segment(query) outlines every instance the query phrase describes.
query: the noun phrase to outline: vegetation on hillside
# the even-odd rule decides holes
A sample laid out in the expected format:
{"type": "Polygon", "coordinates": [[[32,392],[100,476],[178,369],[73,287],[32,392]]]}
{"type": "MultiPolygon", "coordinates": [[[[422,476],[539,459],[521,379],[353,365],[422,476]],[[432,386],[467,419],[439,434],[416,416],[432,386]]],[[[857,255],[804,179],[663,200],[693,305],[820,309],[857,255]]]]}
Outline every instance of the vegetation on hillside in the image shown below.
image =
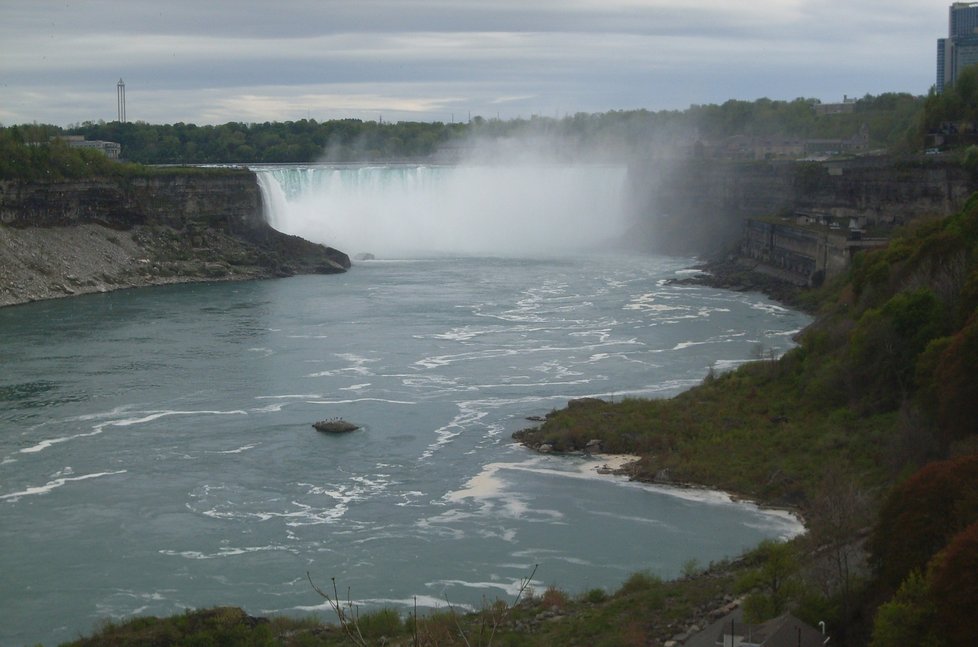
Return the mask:
{"type": "Polygon", "coordinates": [[[55,181],[95,177],[138,177],[163,174],[239,173],[239,169],[184,167],[171,167],[164,169],[131,162],[122,162],[110,159],[100,151],[69,146],[66,142],[56,137],[57,129],[41,126],[0,128],[0,180],[55,181]]]}
{"type": "Polygon", "coordinates": [[[973,65],[961,71],[953,85],[946,86],[942,92],[931,91],[924,101],[923,106],[918,118],[918,125],[912,141],[914,146],[921,148],[927,145],[935,145],[945,149],[957,149],[966,151],[962,163],[973,172],[978,172],[978,65],[973,65]],[[936,139],[928,141],[932,136],[936,139]]]}
{"type": "Polygon", "coordinates": [[[978,66],[970,66],[961,71],[953,85],[948,85],[940,94],[933,89],[924,102],[921,116],[920,129],[921,134],[940,130],[948,124],[966,122],[973,125],[978,124],[978,66]]]}
{"type": "Polygon", "coordinates": [[[974,425],[978,406],[978,196],[958,214],[946,219],[920,222],[898,235],[887,248],[860,255],[849,275],[821,289],[819,317],[799,338],[799,346],[778,360],[755,362],[723,375],[709,375],[702,385],[668,400],[587,401],[549,415],[541,427],[517,433],[518,438],[534,447],[546,443],[559,451],[581,451],[592,437],[600,439],[605,450],[642,454],[634,473],[641,479],[708,484],[769,502],[798,504],[806,512],[812,536],[840,549],[859,540],[861,500],[882,500],[870,549],[873,568],[861,575],[840,568],[836,588],[820,598],[797,594],[793,602],[800,610],[819,608],[837,625],[849,629],[849,645],[868,641],[875,605],[896,595],[877,622],[877,634],[901,635],[904,643],[878,639],[875,645],[918,644],[909,638],[925,634],[950,645],[959,622],[943,612],[922,617],[913,633],[900,634],[895,608],[921,595],[943,610],[953,608],[956,590],[973,590],[978,570],[952,572],[946,563],[968,563],[965,550],[975,539],[968,525],[978,521],[978,426],[974,425]]]}
{"type": "MultiPolygon", "coordinates": [[[[34,143],[40,140],[24,139],[25,131],[16,128],[0,128],[0,179],[47,180],[57,180],[106,175],[115,175],[127,170],[131,172],[133,165],[123,165],[108,159],[103,153],[93,150],[71,148],[62,140],[44,138],[43,143],[34,143]]],[[[42,130],[30,134],[42,134],[42,130]]]]}
{"type": "MultiPolygon", "coordinates": [[[[450,608],[403,617],[391,609],[360,610],[355,604],[340,602],[340,613],[324,619],[254,618],[238,608],[226,607],[193,611],[165,618],[136,618],[120,623],[107,623],[94,635],[68,643],[65,647],[131,647],[147,645],[220,645],[278,647],[361,645],[441,646],[456,645],[487,647],[491,645],[613,647],[659,644],[686,630],[688,618],[702,615],[702,608],[713,609],[731,599],[727,593],[736,585],[736,575],[729,564],[721,564],[669,583],[646,572],[634,573],[617,592],[594,589],[573,595],[551,586],[539,591],[526,589],[518,600],[487,600],[478,612],[462,613],[450,608]]],[[[745,558],[745,573],[760,564],[757,554],[745,558]]]]}

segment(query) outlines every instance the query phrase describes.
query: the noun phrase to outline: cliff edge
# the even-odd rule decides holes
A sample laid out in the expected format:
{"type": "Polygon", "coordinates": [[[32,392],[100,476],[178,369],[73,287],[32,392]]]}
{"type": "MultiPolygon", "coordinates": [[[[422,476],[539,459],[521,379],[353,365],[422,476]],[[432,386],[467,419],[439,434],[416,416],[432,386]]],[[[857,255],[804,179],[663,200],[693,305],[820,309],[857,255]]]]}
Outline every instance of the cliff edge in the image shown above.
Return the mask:
{"type": "Polygon", "coordinates": [[[346,253],[273,230],[263,219],[261,196],[254,174],[244,169],[196,170],[174,169],[143,176],[54,181],[0,181],[0,306],[71,295],[169,283],[283,277],[301,273],[339,273],[351,267],[346,253]]]}

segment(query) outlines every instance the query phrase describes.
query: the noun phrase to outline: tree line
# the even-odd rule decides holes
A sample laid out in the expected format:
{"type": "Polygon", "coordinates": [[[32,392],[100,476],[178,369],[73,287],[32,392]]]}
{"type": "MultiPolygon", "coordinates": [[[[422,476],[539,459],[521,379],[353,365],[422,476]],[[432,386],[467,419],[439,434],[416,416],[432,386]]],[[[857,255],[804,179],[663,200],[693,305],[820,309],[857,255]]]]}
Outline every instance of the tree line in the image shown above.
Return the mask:
{"type": "Polygon", "coordinates": [[[40,124],[0,127],[8,142],[43,144],[56,135],[82,135],[87,139],[120,142],[125,160],[146,164],[279,163],[454,160],[471,152],[479,143],[546,138],[555,154],[569,157],[583,155],[620,159],[689,145],[698,140],[715,141],[738,135],[752,137],[849,138],[865,126],[870,134],[872,147],[904,149],[913,140],[924,98],[902,93],[889,93],[855,100],[847,113],[817,114],[818,100],[803,98],[787,101],[764,99],[753,101],[731,100],[719,105],[694,105],[685,110],[623,110],[600,113],[578,113],[557,118],[537,116],[510,120],[488,119],[477,116],[464,123],[363,121],[359,119],[316,120],[252,123],[237,122],[199,126],[192,123],[154,124],[143,122],[85,122],[65,128],[40,124]]]}

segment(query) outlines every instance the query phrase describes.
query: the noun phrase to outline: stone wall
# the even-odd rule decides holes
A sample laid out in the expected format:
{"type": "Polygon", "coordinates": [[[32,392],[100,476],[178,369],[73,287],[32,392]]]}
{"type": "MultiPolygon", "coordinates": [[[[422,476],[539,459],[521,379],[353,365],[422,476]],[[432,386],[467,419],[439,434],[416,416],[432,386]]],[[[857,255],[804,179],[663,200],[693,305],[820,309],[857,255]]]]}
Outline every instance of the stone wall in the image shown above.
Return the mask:
{"type": "Polygon", "coordinates": [[[848,268],[854,254],[862,249],[883,244],[884,240],[849,239],[846,235],[826,229],[802,226],[788,222],[774,222],[756,219],[746,219],[739,249],[742,256],[779,270],[783,276],[800,285],[818,285],[824,280],[843,272],[848,268]]]}

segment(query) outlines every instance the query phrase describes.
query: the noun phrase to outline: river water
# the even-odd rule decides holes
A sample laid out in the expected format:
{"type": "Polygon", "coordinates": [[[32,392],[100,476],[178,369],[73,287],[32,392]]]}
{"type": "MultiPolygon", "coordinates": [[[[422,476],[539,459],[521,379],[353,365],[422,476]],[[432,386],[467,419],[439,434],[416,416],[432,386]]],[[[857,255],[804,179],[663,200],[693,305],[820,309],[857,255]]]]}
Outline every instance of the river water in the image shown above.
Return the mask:
{"type": "Polygon", "coordinates": [[[686,274],[692,258],[579,255],[556,257],[433,256],[360,262],[345,275],[297,277],[275,281],[169,286],[43,302],[0,311],[0,645],[54,644],[91,631],[101,619],[178,613],[189,607],[238,604],[253,614],[317,614],[330,621],[328,609],[307,583],[307,572],[323,587],[332,578],[366,608],[455,605],[475,608],[485,599],[509,599],[537,563],[535,587],[555,584],[574,594],[595,587],[614,588],[637,569],[675,577],[687,559],[702,563],[736,554],[764,538],[790,536],[801,529],[792,518],[710,493],[642,486],[592,471],[605,459],[536,455],[512,443],[509,434],[573,397],[670,396],[699,382],[710,368],[725,369],[759,355],[786,350],[807,318],[757,295],[670,284],[666,280],[686,274]],[[316,432],[310,423],[336,416],[363,427],[339,437],[316,432]]]}

